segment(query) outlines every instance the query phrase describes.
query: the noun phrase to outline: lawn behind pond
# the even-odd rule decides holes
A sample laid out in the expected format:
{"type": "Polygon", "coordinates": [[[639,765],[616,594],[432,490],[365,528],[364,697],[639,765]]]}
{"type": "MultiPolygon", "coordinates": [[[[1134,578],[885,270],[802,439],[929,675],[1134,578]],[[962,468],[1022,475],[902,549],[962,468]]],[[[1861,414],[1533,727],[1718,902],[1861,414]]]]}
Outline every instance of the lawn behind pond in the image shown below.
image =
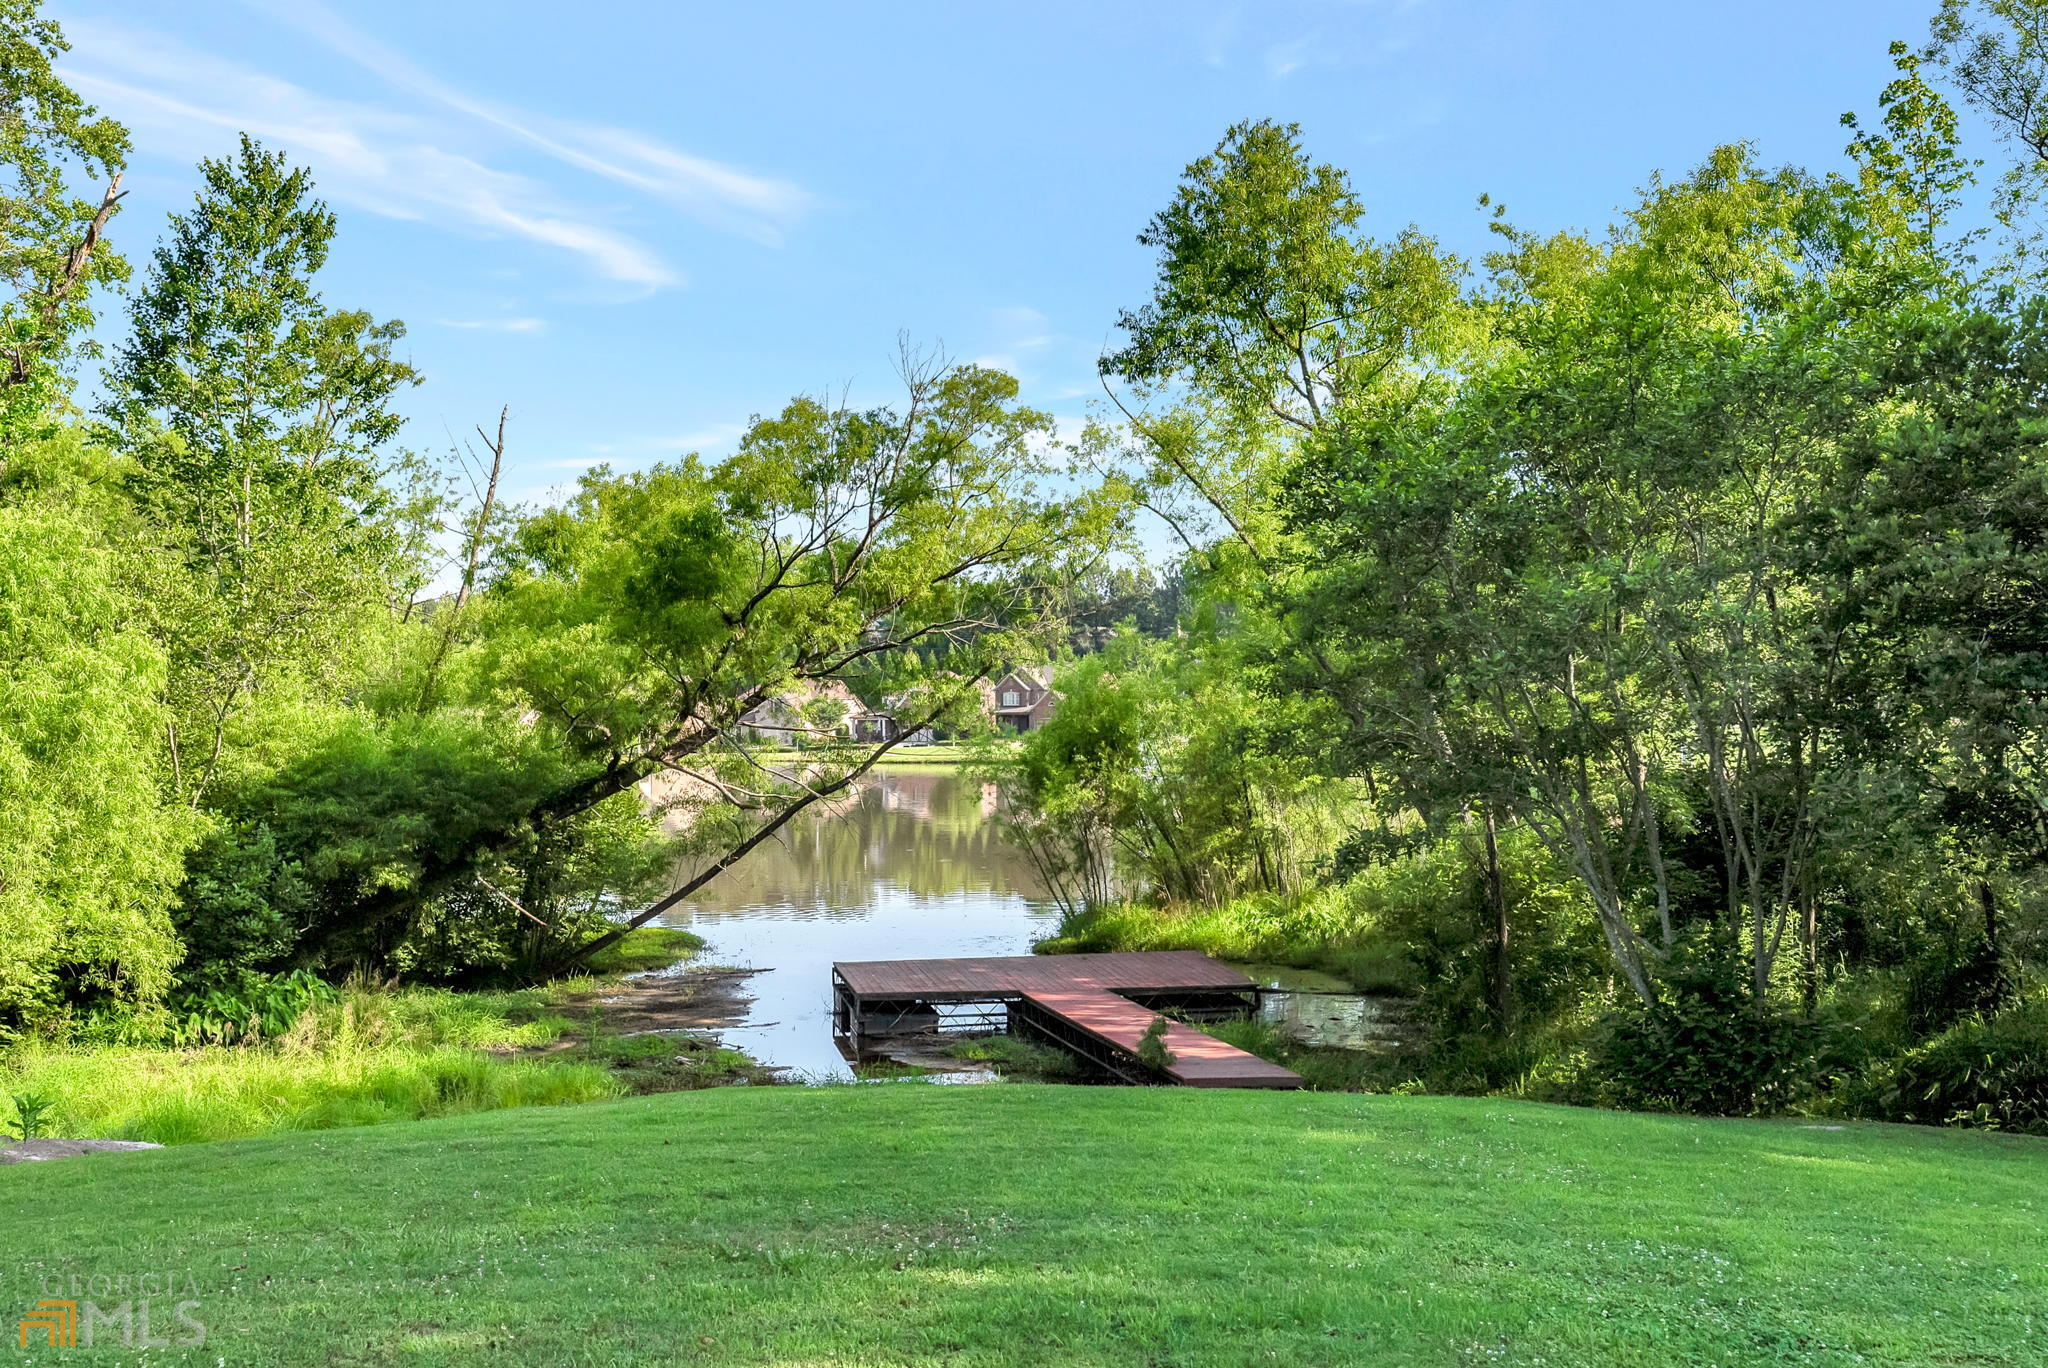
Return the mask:
{"type": "MultiPolygon", "coordinates": [[[[189,1270],[209,1336],[204,1349],[152,1351],[149,1362],[300,1364],[1225,1365],[1434,1364],[2038,1364],[2048,1360],[2048,1141],[1980,1133],[1643,1116],[1476,1099],[1075,1087],[881,1085],[717,1091],[475,1115],[0,1169],[0,1281],[24,1308],[46,1275],[189,1270]]],[[[27,1360],[69,1363],[78,1351],[52,1350],[27,1360]]]]}

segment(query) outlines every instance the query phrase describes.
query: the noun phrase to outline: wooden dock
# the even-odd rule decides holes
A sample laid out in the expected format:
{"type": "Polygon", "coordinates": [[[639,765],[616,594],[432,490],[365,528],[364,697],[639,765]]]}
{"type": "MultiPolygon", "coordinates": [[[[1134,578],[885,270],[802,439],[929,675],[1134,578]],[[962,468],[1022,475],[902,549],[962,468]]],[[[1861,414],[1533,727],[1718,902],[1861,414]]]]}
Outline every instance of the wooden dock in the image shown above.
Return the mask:
{"type": "MultiPolygon", "coordinates": [[[[1200,1021],[1246,1016],[1257,1009],[1258,986],[1240,972],[1192,950],[1069,955],[845,962],[833,966],[834,1032],[857,1058],[864,1038],[930,1030],[1008,1029],[1055,1043],[1120,1079],[1138,1084],[1163,1080],[1138,1060],[1139,1043],[1157,1016],[1168,1011],[1200,1021]]],[[[1297,1088],[1300,1076],[1178,1022],[1168,1022],[1162,1041],[1172,1058],[1163,1081],[1196,1087],[1297,1088]]]]}

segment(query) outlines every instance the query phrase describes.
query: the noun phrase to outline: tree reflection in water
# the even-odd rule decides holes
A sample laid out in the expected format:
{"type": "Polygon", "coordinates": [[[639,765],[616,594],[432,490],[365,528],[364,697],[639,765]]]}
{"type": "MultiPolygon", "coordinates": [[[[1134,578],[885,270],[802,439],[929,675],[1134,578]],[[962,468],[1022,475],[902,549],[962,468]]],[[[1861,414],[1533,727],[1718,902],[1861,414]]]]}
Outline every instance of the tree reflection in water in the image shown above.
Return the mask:
{"type": "Polygon", "coordinates": [[[1057,913],[1043,900],[1028,861],[1003,841],[993,817],[995,795],[990,787],[963,779],[951,768],[889,767],[866,780],[856,794],[824,811],[800,814],[778,840],[756,850],[664,922],[692,929],[711,943],[699,962],[763,969],[749,983],[755,999],[748,1022],[723,1034],[728,1043],[764,1061],[808,1076],[845,1077],[850,1073],[832,1041],[828,1018],[830,965],[841,960],[1020,954],[1053,929],[1057,913]]]}

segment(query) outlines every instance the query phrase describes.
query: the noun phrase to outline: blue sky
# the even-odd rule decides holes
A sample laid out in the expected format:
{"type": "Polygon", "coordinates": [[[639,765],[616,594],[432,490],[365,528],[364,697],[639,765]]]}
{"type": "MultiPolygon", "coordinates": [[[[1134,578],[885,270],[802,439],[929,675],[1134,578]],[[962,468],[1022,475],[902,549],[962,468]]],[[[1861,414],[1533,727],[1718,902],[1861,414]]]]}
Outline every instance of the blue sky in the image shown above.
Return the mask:
{"type": "Polygon", "coordinates": [[[1458,250],[1484,251],[1482,191],[1530,228],[1601,227],[1654,169],[1683,170],[1718,142],[1750,138],[1770,160],[1832,166],[1845,140],[1839,113],[1874,108],[1892,38],[1922,39],[1932,0],[1722,0],[1672,5],[1620,0],[1187,0],[1183,3],[587,4],[278,0],[51,0],[75,47],[63,69],[89,98],[133,127],[137,144],[116,242],[140,263],[169,210],[189,203],[196,158],[229,150],[241,128],[311,166],[342,223],[322,289],[333,303],[402,318],[426,383],[407,398],[410,444],[434,451],[510,402],[513,495],[537,499],[599,460],[634,468],[686,450],[725,451],[747,418],[804,391],[886,401],[897,333],[1014,370],[1036,405],[1078,419],[1096,392],[1093,364],[1120,310],[1145,300],[1152,262],[1133,237],[1231,121],[1262,116],[1301,122],[1313,154],[1350,170],[1380,233],[1414,221],[1458,250]]]}

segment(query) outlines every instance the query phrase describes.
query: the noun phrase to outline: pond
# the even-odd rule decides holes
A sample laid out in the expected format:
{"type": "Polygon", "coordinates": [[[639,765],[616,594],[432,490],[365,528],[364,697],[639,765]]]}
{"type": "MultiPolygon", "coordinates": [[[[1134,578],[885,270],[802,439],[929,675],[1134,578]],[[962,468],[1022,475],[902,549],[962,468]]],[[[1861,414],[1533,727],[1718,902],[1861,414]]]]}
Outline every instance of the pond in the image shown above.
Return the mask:
{"type": "MultiPolygon", "coordinates": [[[[796,1078],[818,1081],[850,1078],[830,1028],[830,970],[837,961],[1029,954],[1033,942],[1052,933],[1059,919],[1026,858],[1004,841],[994,818],[996,791],[948,766],[894,766],[876,770],[851,797],[799,814],[782,833],[662,920],[690,930],[709,942],[698,963],[758,970],[747,982],[752,999],[747,1019],[718,1033],[725,1043],[796,1078]]],[[[1358,995],[1340,980],[1277,966],[1240,965],[1268,989],[1261,1012],[1311,1043],[1342,1048],[1381,1048],[1396,1030],[1382,1002],[1358,995]]]]}
{"type": "Polygon", "coordinates": [[[876,770],[849,799],[799,814],[782,833],[662,920],[704,936],[709,945],[699,962],[762,970],[748,981],[753,1000],[748,1020],[719,1034],[727,1044],[802,1078],[826,1079],[852,1076],[832,1038],[829,1016],[830,969],[835,961],[1025,954],[1058,923],[1057,910],[1041,896],[1028,861],[1002,840],[994,819],[995,790],[946,767],[894,766],[876,770]]]}

